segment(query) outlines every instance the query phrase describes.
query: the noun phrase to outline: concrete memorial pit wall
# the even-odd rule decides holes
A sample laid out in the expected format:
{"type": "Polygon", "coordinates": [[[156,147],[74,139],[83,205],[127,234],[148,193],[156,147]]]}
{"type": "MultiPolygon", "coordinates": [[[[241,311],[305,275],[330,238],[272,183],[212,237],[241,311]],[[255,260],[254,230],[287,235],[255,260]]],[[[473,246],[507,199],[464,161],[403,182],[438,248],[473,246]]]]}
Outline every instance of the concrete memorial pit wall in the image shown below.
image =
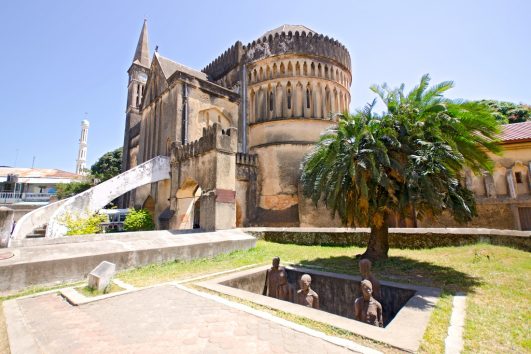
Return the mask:
{"type": "MultiPolygon", "coordinates": [[[[303,274],[311,274],[311,288],[316,291],[319,296],[320,309],[327,312],[347,318],[354,319],[354,300],[361,295],[360,280],[334,276],[330,276],[329,273],[320,274],[313,271],[304,271],[289,267],[285,268],[288,278],[288,283],[293,286],[298,290],[299,288],[298,282],[303,274]]],[[[382,298],[377,300],[381,303],[383,310],[384,327],[389,324],[400,310],[407,302],[411,298],[415,295],[416,290],[395,286],[383,285],[381,288],[382,298]]],[[[258,272],[248,276],[244,276],[227,280],[220,284],[224,285],[258,294],[262,294],[265,280],[265,272],[258,272]]]]}
{"type": "Polygon", "coordinates": [[[440,289],[381,281],[381,299],[378,300],[383,308],[384,328],[376,327],[354,320],[354,300],[361,296],[360,277],[289,266],[285,267],[289,284],[296,290],[300,289],[298,282],[303,274],[309,274],[312,280],[311,287],[319,296],[320,309],[318,310],[293,303],[262,295],[266,278],[266,272],[269,266],[266,266],[240,272],[199,283],[203,287],[218,292],[320,322],[384,343],[403,350],[413,352],[417,351],[428,323],[432,311],[440,294],[440,289]]]}

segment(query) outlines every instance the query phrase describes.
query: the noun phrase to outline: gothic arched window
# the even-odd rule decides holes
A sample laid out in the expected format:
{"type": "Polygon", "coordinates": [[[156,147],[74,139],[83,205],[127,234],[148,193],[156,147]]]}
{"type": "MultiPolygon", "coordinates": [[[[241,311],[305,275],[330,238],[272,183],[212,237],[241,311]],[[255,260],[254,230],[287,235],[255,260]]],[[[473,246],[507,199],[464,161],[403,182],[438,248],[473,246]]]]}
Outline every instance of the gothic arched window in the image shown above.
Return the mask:
{"type": "Polygon", "coordinates": [[[287,108],[290,109],[291,109],[291,89],[288,89],[287,92],[287,108]]]}

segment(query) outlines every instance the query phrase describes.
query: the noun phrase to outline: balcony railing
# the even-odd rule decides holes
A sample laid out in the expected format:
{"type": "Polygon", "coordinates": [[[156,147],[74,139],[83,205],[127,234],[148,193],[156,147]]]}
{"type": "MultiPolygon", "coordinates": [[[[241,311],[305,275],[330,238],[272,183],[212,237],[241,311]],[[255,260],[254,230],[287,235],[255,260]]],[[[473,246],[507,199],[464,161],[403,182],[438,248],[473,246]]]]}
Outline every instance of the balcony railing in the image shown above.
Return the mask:
{"type": "Polygon", "coordinates": [[[56,194],[52,193],[31,193],[9,192],[0,192],[0,204],[10,204],[22,202],[49,202],[51,197],[56,194]]]}

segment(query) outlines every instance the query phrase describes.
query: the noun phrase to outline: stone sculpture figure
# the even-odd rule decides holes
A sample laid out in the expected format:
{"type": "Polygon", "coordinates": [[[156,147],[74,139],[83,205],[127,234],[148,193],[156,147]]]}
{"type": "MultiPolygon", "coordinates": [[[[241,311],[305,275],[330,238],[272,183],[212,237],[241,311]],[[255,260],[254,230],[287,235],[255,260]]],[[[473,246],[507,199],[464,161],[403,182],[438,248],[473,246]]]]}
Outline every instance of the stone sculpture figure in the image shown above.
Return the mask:
{"type": "Polygon", "coordinates": [[[378,280],[374,276],[371,271],[372,265],[371,261],[368,259],[362,259],[359,263],[359,272],[360,270],[362,280],[369,280],[372,285],[372,295],[375,299],[380,301],[382,299],[381,295],[380,284],[378,280]]]}
{"type": "Polygon", "coordinates": [[[277,292],[280,282],[280,276],[283,272],[283,277],[286,278],[286,273],[284,267],[280,267],[280,257],[274,257],[272,261],[272,267],[267,270],[265,282],[262,294],[271,297],[277,298],[277,292]]]}
{"type": "Polygon", "coordinates": [[[355,319],[362,322],[379,327],[383,327],[382,308],[381,304],[372,297],[372,283],[368,280],[362,280],[361,284],[362,296],[356,299],[355,302],[354,309],[355,319]]]}
{"type": "Polygon", "coordinates": [[[309,274],[304,274],[300,280],[300,287],[301,289],[297,291],[297,303],[304,306],[311,307],[315,309],[319,309],[319,301],[318,294],[310,288],[311,278],[309,274]]]}
{"type": "Polygon", "coordinates": [[[279,285],[278,283],[276,298],[280,299],[281,300],[293,302],[294,300],[294,287],[290,284],[288,283],[287,276],[287,272],[283,271],[279,273],[279,285]]]}

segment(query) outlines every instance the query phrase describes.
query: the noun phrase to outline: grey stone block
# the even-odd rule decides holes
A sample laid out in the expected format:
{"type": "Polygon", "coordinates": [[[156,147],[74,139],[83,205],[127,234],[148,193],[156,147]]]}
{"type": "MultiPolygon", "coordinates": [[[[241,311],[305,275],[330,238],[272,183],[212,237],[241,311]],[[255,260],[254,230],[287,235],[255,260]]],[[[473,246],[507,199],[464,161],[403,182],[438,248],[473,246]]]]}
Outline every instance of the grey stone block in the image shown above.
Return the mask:
{"type": "Polygon", "coordinates": [[[7,247],[9,238],[10,237],[13,224],[14,216],[14,210],[6,207],[0,207],[0,247],[7,247]]]}
{"type": "Polygon", "coordinates": [[[93,270],[90,273],[88,277],[88,286],[99,291],[104,291],[110,283],[111,280],[115,273],[116,269],[116,265],[107,261],[103,261],[93,270]]]}

